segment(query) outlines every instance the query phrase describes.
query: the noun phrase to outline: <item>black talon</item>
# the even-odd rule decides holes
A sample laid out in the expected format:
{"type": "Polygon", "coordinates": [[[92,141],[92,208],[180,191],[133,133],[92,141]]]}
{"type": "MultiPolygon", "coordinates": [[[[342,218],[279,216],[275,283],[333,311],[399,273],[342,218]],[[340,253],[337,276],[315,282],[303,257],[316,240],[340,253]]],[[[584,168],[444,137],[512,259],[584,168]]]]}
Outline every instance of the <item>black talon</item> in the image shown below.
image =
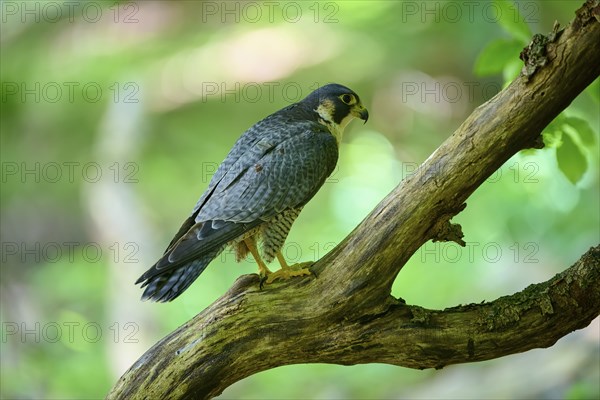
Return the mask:
{"type": "Polygon", "coordinates": [[[262,290],[267,279],[267,276],[260,276],[259,274],[259,289],[262,290]]]}

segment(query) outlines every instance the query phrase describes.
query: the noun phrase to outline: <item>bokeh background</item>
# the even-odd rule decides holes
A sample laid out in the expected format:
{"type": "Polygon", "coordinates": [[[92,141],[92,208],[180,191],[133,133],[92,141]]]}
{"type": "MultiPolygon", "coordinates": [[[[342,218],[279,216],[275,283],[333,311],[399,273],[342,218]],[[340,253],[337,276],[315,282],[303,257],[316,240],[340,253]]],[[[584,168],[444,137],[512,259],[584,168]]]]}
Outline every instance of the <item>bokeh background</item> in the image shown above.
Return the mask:
{"type": "MultiPolygon", "coordinates": [[[[402,1],[282,2],[141,1],[133,2],[1,2],[1,245],[1,398],[91,399],[104,397],[119,376],[154,343],[205,308],[228,289],[239,275],[256,272],[252,260],[237,264],[229,251],[218,257],[186,293],[170,304],[143,303],[134,282],[160,255],[208,183],[213,172],[240,134],[257,120],[301,98],[320,85],[331,82],[346,84],[359,94],[372,115],[367,125],[352,123],[343,140],[338,168],[297,220],[284,251],[290,261],[317,260],[347,235],[392,188],[408,175],[444,141],[475,107],[492,98],[520,69],[519,53],[532,33],[549,33],[555,20],[567,24],[581,1],[541,1],[510,2],[402,1]]],[[[467,247],[428,243],[415,254],[398,277],[392,293],[411,303],[434,309],[493,299],[547,279],[566,268],[600,240],[598,164],[598,80],[546,131],[547,149],[523,152],[512,158],[469,199],[467,209],[454,219],[463,226],[467,247]]],[[[263,372],[237,383],[222,394],[223,399],[504,398],[598,398],[600,394],[600,334],[598,318],[587,328],[564,337],[554,347],[470,365],[449,366],[439,371],[421,371],[376,364],[347,367],[331,365],[296,365],[263,372]]]]}

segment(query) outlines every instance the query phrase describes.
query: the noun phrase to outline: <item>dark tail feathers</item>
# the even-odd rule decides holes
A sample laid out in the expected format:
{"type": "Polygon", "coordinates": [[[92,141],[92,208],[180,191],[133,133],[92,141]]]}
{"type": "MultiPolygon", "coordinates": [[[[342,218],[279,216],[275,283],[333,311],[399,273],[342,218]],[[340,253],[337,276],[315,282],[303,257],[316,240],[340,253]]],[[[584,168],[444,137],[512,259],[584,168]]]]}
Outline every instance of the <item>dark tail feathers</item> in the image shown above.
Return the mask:
{"type": "Polygon", "coordinates": [[[207,266],[223,249],[218,249],[218,251],[214,251],[175,269],[168,269],[159,274],[154,273],[150,275],[151,269],[142,275],[136,282],[136,284],[143,283],[141,288],[146,287],[141,299],[159,302],[169,302],[176,298],[186,290],[197,278],[204,270],[207,266]]]}

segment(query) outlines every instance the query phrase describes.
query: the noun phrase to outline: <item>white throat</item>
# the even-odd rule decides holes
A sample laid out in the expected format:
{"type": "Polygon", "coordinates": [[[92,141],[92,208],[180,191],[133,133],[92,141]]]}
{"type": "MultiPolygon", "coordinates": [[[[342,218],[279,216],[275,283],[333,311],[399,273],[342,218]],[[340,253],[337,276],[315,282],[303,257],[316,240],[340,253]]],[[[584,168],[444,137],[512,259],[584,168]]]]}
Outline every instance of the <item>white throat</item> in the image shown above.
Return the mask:
{"type": "Polygon", "coordinates": [[[327,127],[335,138],[338,144],[341,142],[343,134],[345,128],[354,117],[352,114],[348,114],[345,118],[343,118],[340,124],[336,124],[333,120],[327,108],[326,108],[319,104],[319,107],[315,110],[320,116],[319,122],[327,127]]]}

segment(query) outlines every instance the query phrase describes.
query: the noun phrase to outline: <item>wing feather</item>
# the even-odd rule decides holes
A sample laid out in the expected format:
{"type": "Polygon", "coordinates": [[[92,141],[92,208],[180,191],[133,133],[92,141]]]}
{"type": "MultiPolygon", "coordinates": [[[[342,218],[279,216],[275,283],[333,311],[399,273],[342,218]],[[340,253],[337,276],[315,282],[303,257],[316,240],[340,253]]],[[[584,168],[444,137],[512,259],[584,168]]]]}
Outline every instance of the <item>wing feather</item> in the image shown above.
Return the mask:
{"type": "Polygon", "coordinates": [[[196,222],[211,220],[224,220],[239,223],[249,223],[258,219],[267,220],[285,209],[301,207],[309,201],[331,173],[337,162],[338,151],[335,139],[329,132],[321,130],[306,129],[302,133],[289,137],[258,157],[251,157],[252,162],[247,163],[245,171],[237,171],[236,179],[231,181],[226,191],[219,192],[217,188],[214,195],[209,198],[200,210],[196,218],[196,222]]]}

